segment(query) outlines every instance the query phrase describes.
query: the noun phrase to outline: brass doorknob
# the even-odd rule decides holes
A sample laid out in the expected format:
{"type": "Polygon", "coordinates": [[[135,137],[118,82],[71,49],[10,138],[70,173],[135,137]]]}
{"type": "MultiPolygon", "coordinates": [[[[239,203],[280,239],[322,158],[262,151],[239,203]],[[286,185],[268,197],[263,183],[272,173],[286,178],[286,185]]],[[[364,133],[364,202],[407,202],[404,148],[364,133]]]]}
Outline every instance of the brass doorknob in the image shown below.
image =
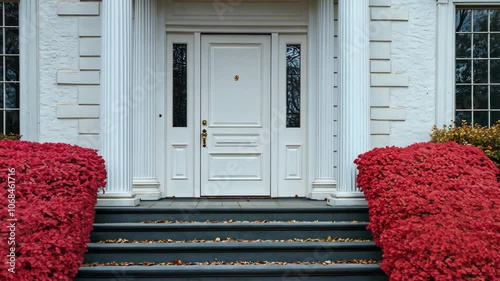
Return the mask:
{"type": "Polygon", "coordinates": [[[204,128],[201,134],[203,147],[205,148],[207,146],[206,143],[206,139],[208,135],[206,128],[205,130],[204,128]]]}

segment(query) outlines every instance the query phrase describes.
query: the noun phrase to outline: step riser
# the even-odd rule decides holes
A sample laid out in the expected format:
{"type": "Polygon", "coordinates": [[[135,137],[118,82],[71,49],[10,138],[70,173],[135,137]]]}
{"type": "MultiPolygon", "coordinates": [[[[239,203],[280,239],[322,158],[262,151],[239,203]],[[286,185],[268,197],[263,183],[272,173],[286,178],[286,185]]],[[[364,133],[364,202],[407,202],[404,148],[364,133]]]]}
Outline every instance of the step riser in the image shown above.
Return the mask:
{"type": "Polygon", "coordinates": [[[326,230],[309,230],[305,229],[297,230],[289,230],[283,229],[271,230],[267,229],[257,230],[207,230],[203,229],[195,230],[185,230],[179,229],[179,231],[157,230],[129,230],[125,229],[121,230],[116,229],[111,231],[95,230],[91,235],[92,242],[96,242],[110,239],[115,240],[121,238],[131,240],[164,240],[168,239],[177,240],[191,240],[195,239],[214,240],[217,238],[225,239],[228,237],[235,239],[243,239],[254,240],[259,239],[268,240],[274,240],[300,238],[302,239],[311,238],[325,238],[329,236],[342,238],[365,239],[371,239],[371,233],[366,230],[350,230],[344,229],[326,230]]]}
{"type": "Polygon", "coordinates": [[[289,211],[285,212],[278,209],[270,211],[266,211],[260,212],[248,210],[229,210],[214,211],[205,209],[200,211],[186,210],[162,210],[146,209],[150,212],[136,210],[136,211],[125,210],[121,211],[114,211],[110,213],[106,210],[97,211],[95,219],[95,223],[119,223],[134,222],[164,220],[199,221],[215,220],[224,221],[228,220],[241,221],[269,220],[284,221],[294,220],[303,221],[368,221],[368,214],[366,212],[338,212],[334,213],[320,209],[316,211],[300,212],[302,211],[289,211]]]}
{"type": "Polygon", "coordinates": [[[377,250],[352,250],[342,251],[331,249],[321,247],[321,248],[299,251],[290,250],[276,251],[265,251],[261,250],[253,251],[216,251],[210,252],[194,251],[138,251],[105,251],[93,252],[91,249],[85,256],[85,263],[97,262],[102,263],[115,261],[118,262],[140,262],[144,261],[153,262],[163,262],[176,260],[180,260],[184,262],[199,262],[219,260],[224,261],[283,261],[287,262],[300,261],[344,260],[362,259],[371,260],[381,260],[381,253],[377,250]]]}
{"type": "Polygon", "coordinates": [[[208,277],[200,276],[194,277],[166,276],[144,277],[128,275],[122,279],[118,279],[121,277],[96,277],[92,276],[86,277],[83,275],[78,275],[74,281],[110,281],[123,280],[146,281],[166,281],[170,280],[201,281],[278,281],[301,281],[305,280],[310,281],[386,281],[389,279],[384,275],[376,275],[338,276],[313,276],[301,275],[285,274],[280,276],[271,276],[267,277],[259,276],[256,277],[252,276],[242,276],[234,277],[230,276],[208,277]]]}
{"type": "Polygon", "coordinates": [[[191,280],[213,281],[218,280],[231,281],[244,280],[255,280],[259,281],[264,280],[300,281],[304,280],[325,281],[387,281],[388,279],[383,273],[378,265],[334,265],[330,266],[316,265],[259,266],[249,266],[238,265],[234,266],[197,266],[141,267],[134,266],[128,267],[86,268],[81,268],[76,279],[77,281],[122,280],[191,280]]]}

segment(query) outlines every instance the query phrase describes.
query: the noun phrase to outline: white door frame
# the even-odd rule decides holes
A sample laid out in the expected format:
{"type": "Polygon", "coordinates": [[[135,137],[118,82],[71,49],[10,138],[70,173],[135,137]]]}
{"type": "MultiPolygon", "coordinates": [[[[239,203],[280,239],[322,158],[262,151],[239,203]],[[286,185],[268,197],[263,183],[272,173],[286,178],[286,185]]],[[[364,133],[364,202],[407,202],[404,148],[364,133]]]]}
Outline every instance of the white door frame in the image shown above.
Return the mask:
{"type": "MultiPolygon", "coordinates": [[[[194,21],[190,24],[183,23],[169,24],[166,12],[167,3],[162,1],[160,7],[164,13],[158,17],[158,24],[167,24],[164,29],[159,29],[158,37],[164,40],[158,40],[158,73],[164,73],[157,83],[157,114],[161,114],[167,118],[160,118],[157,127],[157,150],[162,154],[158,158],[157,169],[161,186],[162,197],[200,197],[201,171],[199,163],[200,154],[199,135],[201,131],[201,120],[200,111],[190,109],[200,109],[201,105],[200,96],[200,84],[194,81],[200,81],[201,75],[201,64],[201,35],[206,33],[265,34],[271,35],[271,123],[284,122],[279,112],[283,113],[283,102],[280,98],[286,80],[281,78],[278,71],[285,69],[284,62],[279,60],[284,57],[282,47],[286,44],[302,43],[304,47],[304,60],[302,66],[305,72],[302,79],[303,99],[301,112],[303,120],[300,133],[295,132],[290,135],[303,136],[287,142],[280,130],[271,129],[271,168],[284,170],[288,156],[300,159],[301,174],[286,177],[286,171],[271,174],[271,197],[293,197],[297,195],[303,197],[309,196],[311,189],[311,183],[315,176],[311,172],[309,155],[314,156],[315,144],[309,141],[308,134],[314,129],[309,126],[315,121],[315,112],[310,108],[311,101],[315,101],[315,96],[309,94],[311,90],[308,83],[313,74],[309,72],[311,65],[316,60],[306,60],[311,54],[306,45],[310,45],[315,39],[308,38],[305,34],[311,27],[311,19],[307,17],[289,24],[276,21],[247,21],[246,23],[215,20],[211,25],[198,25],[194,21]],[[192,59],[188,63],[188,67],[192,67],[191,75],[188,79],[188,89],[192,106],[188,106],[188,125],[190,129],[185,132],[188,141],[174,140],[168,140],[176,134],[169,125],[171,114],[170,104],[169,81],[171,68],[168,64],[169,46],[174,38],[184,38],[180,41],[188,43],[192,59]],[[178,153],[186,153],[186,161],[181,163],[189,177],[182,177],[182,171],[177,179],[173,180],[169,175],[172,171],[172,149],[169,145],[175,144],[181,148],[192,145],[192,152],[179,150],[178,153]],[[287,186],[293,186],[286,194],[287,186]],[[300,153],[300,157],[295,157],[294,153],[300,153]],[[285,148],[291,148],[287,155],[285,148]],[[256,23],[260,25],[251,25],[256,23]]],[[[307,6],[304,13],[310,15],[307,6]]]]}

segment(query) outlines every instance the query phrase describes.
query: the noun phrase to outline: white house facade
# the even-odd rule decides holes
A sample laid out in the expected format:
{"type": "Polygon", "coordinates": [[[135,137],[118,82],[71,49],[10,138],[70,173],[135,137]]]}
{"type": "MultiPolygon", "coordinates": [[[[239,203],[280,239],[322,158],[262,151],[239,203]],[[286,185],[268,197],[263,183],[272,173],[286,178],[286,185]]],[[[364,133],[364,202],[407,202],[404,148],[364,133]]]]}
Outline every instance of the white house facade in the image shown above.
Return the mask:
{"type": "Polygon", "coordinates": [[[64,142],[97,149],[106,161],[108,176],[106,192],[99,196],[98,204],[104,206],[136,206],[143,200],[157,200],[161,198],[236,197],[304,197],[320,200],[328,199],[328,204],[338,206],[367,204],[355,183],[356,167],[352,162],[358,155],[375,147],[391,145],[403,146],[427,140],[433,125],[442,126],[463,120],[488,126],[500,119],[500,1],[484,0],[203,0],[21,0],[2,2],[2,90],[0,96],[0,133],[20,133],[25,141],[64,142]]]}

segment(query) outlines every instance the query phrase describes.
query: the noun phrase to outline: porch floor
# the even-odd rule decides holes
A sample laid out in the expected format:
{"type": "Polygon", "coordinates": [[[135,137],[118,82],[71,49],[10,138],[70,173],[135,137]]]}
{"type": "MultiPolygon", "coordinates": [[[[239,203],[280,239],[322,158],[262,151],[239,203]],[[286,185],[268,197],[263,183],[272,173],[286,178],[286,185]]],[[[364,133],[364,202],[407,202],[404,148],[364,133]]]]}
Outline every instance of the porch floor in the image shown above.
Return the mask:
{"type": "Polygon", "coordinates": [[[304,198],[289,198],[267,199],[254,199],[250,198],[232,199],[198,199],[195,198],[191,199],[163,199],[156,201],[141,201],[140,205],[134,208],[193,208],[197,209],[214,208],[291,208],[333,208],[327,205],[326,201],[311,200],[304,198]]]}

